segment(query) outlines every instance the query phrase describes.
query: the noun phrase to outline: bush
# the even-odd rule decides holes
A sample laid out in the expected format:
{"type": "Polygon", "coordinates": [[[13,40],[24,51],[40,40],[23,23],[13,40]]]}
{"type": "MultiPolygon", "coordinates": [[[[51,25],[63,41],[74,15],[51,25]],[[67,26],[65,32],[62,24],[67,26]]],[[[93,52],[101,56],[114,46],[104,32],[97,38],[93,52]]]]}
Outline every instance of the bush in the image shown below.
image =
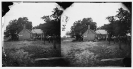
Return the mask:
{"type": "Polygon", "coordinates": [[[96,55],[92,52],[91,52],[88,50],[76,49],[72,49],[68,54],[68,58],[71,63],[71,65],[76,66],[94,66],[94,64],[98,61],[97,58],[98,55],[96,55]]]}
{"type": "Polygon", "coordinates": [[[7,65],[8,66],[30,66],[33,62],[34,64],[34,60],[30,58],[32,55],[33,54],[28,54],[30,53],[26,52],[22,49],[14,49],[10,50],[10,53],[8,53],[7,57],[5,57],[5,58],[9,59],[2,62],[6,65],[5,66],[7,65]],[[9,62],[4,62],[7,61],[9,62]]]}

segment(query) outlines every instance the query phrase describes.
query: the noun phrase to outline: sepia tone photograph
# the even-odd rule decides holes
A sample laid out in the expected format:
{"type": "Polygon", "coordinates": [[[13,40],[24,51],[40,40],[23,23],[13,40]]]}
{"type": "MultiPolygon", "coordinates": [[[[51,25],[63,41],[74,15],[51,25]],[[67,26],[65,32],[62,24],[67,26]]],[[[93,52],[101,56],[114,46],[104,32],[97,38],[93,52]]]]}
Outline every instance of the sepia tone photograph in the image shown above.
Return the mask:
{"type": "Polygon", "coordinates": [[[36,1],[32,1],[4,2],[5,1],[1,2],[2,6],[2,11],[1,9],[2,15],[2,22],[1,26],[2,32],[1,36],[2,36],[1,42],[2,48],[2,67],[132,67],[131,64],[132,52],[131,54],[132,48],[131,39],[132,23],[132,19],[131,21],[132,16],[131,11],[132,13],[132,2],[76,2],[54,2],[36,1]]]}

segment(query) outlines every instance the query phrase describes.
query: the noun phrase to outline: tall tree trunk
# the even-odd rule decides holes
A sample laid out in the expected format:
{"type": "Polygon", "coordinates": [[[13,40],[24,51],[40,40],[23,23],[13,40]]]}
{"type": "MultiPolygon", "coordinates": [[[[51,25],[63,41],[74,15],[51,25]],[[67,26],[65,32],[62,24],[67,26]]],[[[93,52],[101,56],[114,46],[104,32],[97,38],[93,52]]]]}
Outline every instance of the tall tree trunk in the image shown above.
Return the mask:
{"type": "Polygon", "coordinates": [[[45,37],[44,39],[44,45],[45,43],[45,37]]]}
{"type": "Polygon", "coordinates": [[[53,46],[55,50],[56,48],[56,42],[57,41],[53,40],[53,46]]]}
{"type": "Polygon", "coordinates": [[[110,41],[111,37],[109,36],[108,41],[110,45],[110,41]]]}
{"type": "Polygon", "coordinates": [[[119,42],[118,40],[119,48],[120,49],[122,49],[121,44],[121,38],[119,36],[118,38],[119,42]]]}
{"type": "Polygon", "coordinates": [[[56,49],[56,36],[54,36],[56,35],[52,36],[52,40],[54,49],[56,49]]]}
{"type": "Polygon", "coordinates": [[[121,41],[119,41],[119,49],[121,49],[121,41]]]}
{"type": "Polygon", "coordinates": [[[43,38],[44,43],[44,45],[46,40],[46,36],[45,34],[43,38]]]}
{"type": "Polygon", "coordinates": [[[111,36],[110,33],[108,36],[108,41],[110,45],[111,36]]]}
{"type": "Polygon", "coordinates": [[[116,36],[113,40],[114,44],[116,43],[116,38],[117,40],[116,36]]]}

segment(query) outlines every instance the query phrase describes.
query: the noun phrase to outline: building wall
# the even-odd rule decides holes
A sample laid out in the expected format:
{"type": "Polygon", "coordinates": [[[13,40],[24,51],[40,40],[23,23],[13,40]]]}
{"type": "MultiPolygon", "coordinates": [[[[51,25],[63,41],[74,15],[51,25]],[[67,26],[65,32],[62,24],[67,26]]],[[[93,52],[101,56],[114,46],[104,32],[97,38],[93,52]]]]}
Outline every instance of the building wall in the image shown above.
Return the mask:
{"type": "Polygon", "coordinates": [[[83,41],[91,41],[95,40],[96,34],[91,31],[86,31],[83,35],[83,41]]]}
{"type": "Polygon", "coordinates": [[[106,37],[109,35],[106,34],[97,34],[97,39],[100,40],[102,39],[105,40],[109,37],[106,37]]]}
{"type": "Polygon", "coordinates": [[[22,30],[19,34],[19,40],[30,40],[31,38],[31,33],[26,30],[22,30]]]}
{"type": "Polygon", "coordinates": [[[32,37],[31,38],[35,40],[36,39],[38,39],[43,40],[44,36],[43,34],[32,33],[32,37]]]}

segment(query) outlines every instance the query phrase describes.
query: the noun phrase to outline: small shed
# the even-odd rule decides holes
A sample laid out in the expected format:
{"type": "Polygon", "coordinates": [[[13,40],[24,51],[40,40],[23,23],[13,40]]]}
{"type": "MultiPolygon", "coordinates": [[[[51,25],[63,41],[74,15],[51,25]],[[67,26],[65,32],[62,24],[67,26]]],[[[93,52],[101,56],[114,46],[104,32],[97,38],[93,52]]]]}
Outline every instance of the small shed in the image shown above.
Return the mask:
{"type": "Polygon", "coordinates": [[[90,29],[90,25],[88,25],[88,28],[86,32],[82,34],[84,35],[82,35],[83,37],[83,41],[94,41],[96,39],[96,35],[95,31],[90,29]]]}
{"type": "Polygon", "coordinates": [[[25,28],[25,26],[24,26],[22,31],[20,31],[18,35],[19,35],[19,40],[30,40],[32,36],[32,35],[31,31],[25,28]]]}
{"type": "Polygon", "coordinates": [[[42,40],[44,36],[43,31],[40,29],[32,29],[31,33],[32,31],[32,38],[35,39],[41,39],[42,40]]]}
{"type": "Polygon", "coordinates": [[[108,35],[107,36],[107,32],[108,31],[104,30],[100,29],[102,30],[96,30],[98,40],[99,39],[107,39],[108,35]]]}

